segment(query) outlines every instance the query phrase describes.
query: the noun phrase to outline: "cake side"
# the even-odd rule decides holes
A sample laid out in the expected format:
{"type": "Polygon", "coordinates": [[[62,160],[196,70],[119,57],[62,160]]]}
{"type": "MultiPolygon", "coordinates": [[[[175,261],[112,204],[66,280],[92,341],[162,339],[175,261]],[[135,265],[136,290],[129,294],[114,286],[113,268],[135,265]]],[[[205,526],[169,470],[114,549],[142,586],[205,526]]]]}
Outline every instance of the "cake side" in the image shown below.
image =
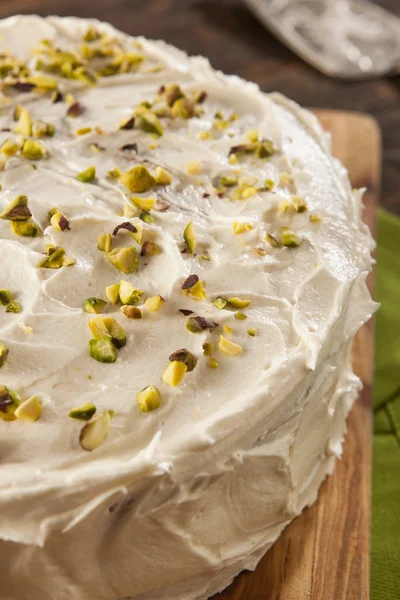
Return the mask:
{"type": "MultiPolygon", "coordinates": [[[[375,309],[364,284],[371,265],[371,238],[361,222],[361,194],[351,191],[345,171],[330,157],[328,139],[311,115],[278,95],[264,96],[255,85],[213,71],[205,59],[189,57],[163,43],[129,39],[107,25],[73,19],[18,17],[3,21],[4,43],[25,60],[44,37],[74,53],[91,26],[144,57],[133,71],[99,78],[93,88],[75,78],[55,78],[64,100],[53,103],[49,94],[5,85],[5,94],[2,141],[13,139],[15,106],[21,104],[33,118],[54,125],[54,137],[39,140],[47,154],[35,162],[17,152],[7,160],[1,176],[1,208],[19,195],[27,195],[31,216],[43,234],[34,238],[18,237],[6,221],[0,223],[4,286],[17,293],[23,312],[0,315],[0,339],[9,350],[0,382],[24,397],[35,395],[42,400],[42,416],[36,423],[0,421],[4,457],[0,495],[0,552],[10,577],[4,588],[12,599],[18,579],[18,598],[34,591],[39,597],[82,598],[204,598],[225,587],[241,568],[252,568],[287,523],[316,497],[317,489],[340,452],[346,417],[359,387],[348,358],[352,335],[375,309]],[[88,353],[90,315],[80,309],[88,296],[103,297],[106,287],[123,279],[153,298],[160,294],[166,303],[154,314],[139,302],[144,318],[128,320],[117,305],[105,309],[126,329],[127,341],[114,364],[97,363],[88,353]],[[98,236],[128,223],[143,231],[143,239],[156,245],[160,253],[141,256],[138,272],[123,275],[97,248],[98,236]],[[203,96],[197,115],[160,115],[161,133],[128,121],[143,100],[155,106],[171,82],[188,98],[203,96]],[[67,418],[72,407],[89,401],[101,410],[116,410],[107,440],[89,455],[78,445],[81,425],[67,418]],[[152,174],[161,166],[172,180],[150,191],[159,206],[125,215],[127,205],[135,210],[150,193],[135,191],[136,205],[125,184],[108,174],[117,168],[123,173],[141,164],[152,174]],[[183,347],[198,360],[176,389],[159,382],[171,353],[183,347]],[[36,267],[43,259],[44,241],[62,249],[76,262],[51,273],[36,267]],[[161,388],[162,406],[145,415],[135,403],[136,393],[151,383],[161,388]],[[182,293],[182,285],[193,272],[205,283],[206,298],[199,303],[182,293]],[[194,334],[186,329],[182,308],[217,324],[194,334]],[[249,306],[236,311],[214,306],[218,297],[250,300],[249,306]],[[47,214],[55,205],[68,221],[69,230],[56,231],[47,214]],[[220,334],[240,348],[240,356],[229,356],[218,350],[220,334]],[[182,232],[192,221],[198,249],[193,254],[182,232]],[[90,182],[75,178],[94,164],[97,176],[90,182]],[[203,344],[210,344],[220,368],[212,369],[203,344]],[[80,569],[86,557],[96,564],[95,572],[80,569]],[[67,115],[73,104],[83,107],[82,115],[67,115]],[[287,226],[293,248],[283,244],[287,226]],[[235,312],[245,313],[247,319],[235,318],[235,312]]],[[[133,245],[128,227],[115,234],[119,248],[133,245]]],[[[95,49],[101,40],[85,44],[95,49]]]]}

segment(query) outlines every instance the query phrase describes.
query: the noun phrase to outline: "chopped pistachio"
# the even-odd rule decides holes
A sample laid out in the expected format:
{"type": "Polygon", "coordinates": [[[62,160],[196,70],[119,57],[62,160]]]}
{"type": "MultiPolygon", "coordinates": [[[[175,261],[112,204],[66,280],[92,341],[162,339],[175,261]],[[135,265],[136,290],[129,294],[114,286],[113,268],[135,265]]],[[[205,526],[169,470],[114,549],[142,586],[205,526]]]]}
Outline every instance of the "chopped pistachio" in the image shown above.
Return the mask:
{"type": "Polygon", "coordinates": [[[159,136],[163,136],[163,128],[157,116],[153,111],[147,110],[137,116],[137,127],[141,129],[147,133],[153,134],[159,136]]]}
{"type": "Polygon", "coordinates": [[[97,239],[97,247],[100,251],[108,253],[111,251],[112,243],[112,235],[109,233],[103,233],[105,234],[100,234],[97,239]]]}
{"type": "Polygon", "coordinates": [[[131,247],[116,248],[110,252],[107,252],[105,255],[111,264],[120,271],[126,274],[132,273],[138,269],[138,253],[134,247],[130,246],[131,247]]]}
{"type": "Polygon", "coordinates": [[[80,434],[79,441],[82,448],[87,451],[93,451],[106,441],[109,433],[111,422],[111,412],[106,410],[101,413],[91,418],[83,427],[80,434]]]}
{"type": "Polygon", "coordinates": [[[32,125],[32,135],[38,138],[46,137],[53,137],[56,131],[54,125],[44,122],[40,120],[35,120],[32,125]]]}
{"type": "Polygon", "coordinates": [[[197,244],[194,229],[193,223],[191,220],[186,227],[183,234],[184,240],[186,244],[187,249],[190,253],[194,253],[197,244]]]}
{"type": "Polygon", "coordinates": [[[82,127],[84,128],[77,129],[75,132],[76,135],[78,136],[82,136],[87,134],[91,132],[92,130],[92,128],[90,127],[82,127]]]}
{"type": "Polygon", "coordinates": [[[96,406],[89,402],[87,402],[71,410],[68,414],[69,417],[73,419],[88,421],[96,412],[96,406]]]}
{"type": "Polygon", "coordinates": [[[43,158],[46,154],[46,150],[40,142],[31,139],[27,139],[24,144],[21,151],[22,155],[29,160],[39,160],[43,158]]]}
{"type": "Polygon", "coordinates": [[[127,337],[125,331],[121,325],[114,318],[110,317],[104,317],[103,321],[107,329],[108,333],[111,337],[111,340],[115,347],[119,349],[125,346],[127,337]]]}
{"type": "Polygon", "coordinates": [[[248,335],[253,337],[257,335],[257,329],[255,328],[251,328],[247,330],[247,333],[248,335]]]}
{"type": "Polygon", "coordinates": [[[237,297],[228,297],[230,298],[226,298],[227,303],[232,307],[234,308],[241,309],[248,307],[251,301],[249,300],[242,299],[237,297]]]}
{"type": "Polygon", "coordinates": [[[99,314],[106,307],[107,303],[103,300],[99,298],[95,297],[92,297],[87,299],[84,303],[83,310],[87,312],[88,313],[95,314],[99,314]]]}
{"type": "Polygon", "coordinates": [[[34,85],[35,88],[42,91],[49,91],[57,89],[57,80],[43,75],[33,75],[26,78],[26,83],[34,85]]]}
{"type": "Polygon", "coordinates": [[[190,352],[186,349],[183,348],[176,351],[169,356],[170,362],[178,361],[184,363],[187,367],[187,372],[191,372],[196,366],[197,362],[197,358],[190,352]]]}
{"type": "Polygon", "coordinates": [[[260,158],[266,158],[271,156],[275,153],[275,149],[273,144],[272,141],[268,140],[263,140],[258,146],[256,152],[257,157],[260,158]]]}
{"type": "Polygon", "coordinates": [[[120,310],[127,318],[134,319],[138,319],[142,318],[142,310],[137,307],[130,305],[123,305],[120,310]]]}
{"type": "Polygon", "coordinates": [[[22,402],[15,411],[14,414],[17,419],[22,420],[33,422],[37,421],[41,415],[42,409],[41,404],[37,398],[33,396],[22,402]]]}
{"type": "Polygon", "coordinates": [[[106,291],[105,292],[107,300],[112,304],[118,304],[119,300],[120,300],[119,295],[119,284],[116,283],[106,287],[106,291]]]}
{"type": "Polygon", "coordinates": [[[251,154],[255,152],[257,147],[257,144],[253,143],[243,143],[245,144],[241,144],[231,147],[229,151],[229,157],[233,155],[251,154]]]}
{"type": "Polygon", "coordinates": [[[37,224],[31,221],[12,221],[11,224],[12,230],[14,234],[19,236],[26,237],[35,237],[39,236],[41,232],[37,224]]]}
{"type": "Polygon", "coordinates": [[[227,302],[226,300],[220,297],[218,297],[213,301],[213,305],[217,307],[220,311],[221,310],[226,307],[227,302]]]}
{"type": "Polygon", "coordinates": [[[141,411],[145,413],[150,412],[160,407],[161,401],[161,396],[159,390],[153,385],[149,385],[141,391],[137,393],[137,402],[141,411]]]}
{"type": "Polygon", "coordinates": [[[64,266],[70,266],[76,263],[75,261],[67,256],[66,256],[64,248],[60,248],[52,247],[55,249],[39,263],[38,268],[43,268],[58,269],[64,266]]]}
{"type": "Polygon", "coordinates": [[[200,300],[205,300],[206,296],[204,288],[197,275],[192,274],[183,282],[182,286],[182,290],[184,294],[192,298],[200,300]]]}
{"type": "Polygon", "coordinates": [[[131,202],[138,208],[142,210],[147,211],[151,210],[155,205],[157,201],[157,198],[153,197],[131,197],[131,202]]]}
{"type": "Polygon", "coordinates": [[[310,222],[317,223],[322,221],[320,220],[322,220],[320,216],[316,214],[310,214],[309,218],[310,222]]]}
{"type": "Polygon", "coordinates": [[[158,254],[162,252],[162,250],[159,245],[153,242],[147,241],[146,241],[142,244],[141,251],[141,256],[158,254]]]}
{"type": "Polygon", "coordinates": [[[163,94],[165,96],[165,100],[168,105],[168,106],[172,107],[176,101],[177,100],[185,97],[184,94],[178,84],[167,84],[164,89],[163,94]]]}
{"type": "Polygon", "coordinates": [[[125,185],[131,192],[138,193],[142,193],[148,191],[156,185],[156,180],[147,168],[141,165],[138,165],[123,173],[120,177],[121,183],[125,185]]]}
{"type": "Polygon", "coordinates": [[[145,302],[145,303],[148,309],[153,312],[159,310],[164,303],[165,301],[163,297],[159,295],[148,298],[145,302]]]}
{"type": "Polygon", "coordinates": [[[12,140],[9,139],[5,141],[1,147],[1,151],[4,156],[11,157],[15,155],[18,152],[19,148],[18,144],[12,140]]]}
{"type": "Polygon", "coordinates": [[[28,198],[24,195],[20,195],[7,206],[4,211],[0,214],[0,218],[9,220],[14,221],[27,221],[32,215],[28,207],[28,198]]]}
{"type": "Polygon", "coordinates": [[[123,305],[133,305],[139,301],[144,292],[140,290],[134,288],[132,284],[124,280],[121,280],[119,286],[119,297],[123,305]]]}
{"type": "Polygon", "coordinates": [[[248,317],[243,313],[239,311],[235,313],[234,318],[238,320],[246,320],[248,317]]]}
{"type": "Polygon", "coordinates": [[[279,243],[278,240],[268,233],[266,235],[266,239],[272,247],[279,247],[279,243]]]}
{"type": "Polygon", "coordinates": [[[89,166],[88,168],[79,173],[76,177],[76,179],[80,181],[85,183],[89,183],[93,181],[95,179],[96,173],[96,168],[93,166],[89,166]]]}
{"type": "Polygon", "coordinates": [[[223,328],[225,333],[229,334],[233,334],[234,332],[234,330],[230,327],[228,325],[224,325],[224,327],[223,328]]]}
{"type": "Polygon", "coordinates": [[[12,421],[16,419],[15,415],[15,411],[18,407],[20,403],[20,398],[16,393],[5,386],[0,385],[0,419],[7,421],[12,421]]]}
{"type": "Polygon", "coordinates": [[[193,161],[189,161],[187,165],[187,171],[192,175],[196,175],[200,173],[202,168],[202,162],[200,161],[191,160],[193,161]]]}
{"type": "Polygon", "coordinates": [[[50,221],[52,226],[57,230],[61,232],[68,230],[70,230],[69,222],[67,218],[61,212],[57,212],[51,217],[50,221]]]}
{"type": "Polygon", "coordinates": [[[120,169],[117,167],[109,171],[108,172],[108,176],[114,179],[116,179],[120,177],[121,175],[120,169]]]}
{"type": "Polygon", "coordinates": [[[219,349],[226,354],[233,356],[239,355],[242,350],[242,347],[227,339],[220,335],[219,345],[219,349]]]}
{"type": "Polygon", "coordinates": [[[153,222],[153,218],[150,213],[145,211],[140,214],[139,217],[142,221],[147,223],[148,224],[154,223],[153,222]]]}
{"type": "Polygon", "coordinates": [[[211,356],[209,356],[208,359],[208,366],[214,369],[218,368],[220,366],[217,360],[211,356]]]}
{"type": "Polygon", "coordinates": [[[257,192],[257,189],[253,186],[244,186],[240,191],[240,197],[245,200],[249,199],[254,196],[257,192]]]}
{"type": "Polygon", "coordinates": [[[114,228],[113,232],[113,236],[116,236],[120,230],[127,230],[134,237],[137,232],[137,228],[130,222],[128,221],[120,224],[114,228]]]}
{"type": "Polygon", "coordinates": [[[289,229],[285,229],[282,233],[282,242],[283,246],[290,248],[297,247],[301,245],[302,241],[301,237],[296,233],[292,231],[289,229]]]}
{"type": "Polygon", "coordinates": [[[164,372],[162,376],[162,381],[167,384],[174,387],[178,385],[183,378],[187,370],[187,365],[184,363],[176,360],[169,363],[164,372]]]}
{"type": "Polygon", "coordinates": [[[7,359],[9,354],[9,350],[4,344],[0,343],[0,368],[4,365],[7,359]]]}
{"type": "Polygon", "coordinates": [[[106,337],[100,338],[94,338],[89,341],[89,352],[90,356],[99,362],[107,363],[111,363],[115,362],[117,358],[117,354],[116,349],[110,338],[106,337]]]}
{"type": "Polygon", "coordinates": [[[245,232],[246,231],[246,227],[244,223],[241,223],[237,221],[234,221],[233,224],[233,233],[236,234],[241,234],[245,232]]]}
{"type": "Polygon", "coordinates": [[[133,116],[129,116],[131,117],[125,118],[120,122],[119,129],[124,130],[131,130],[134,128],[135,122],[135,117],[133,116]]]}
{"type": "Polygon", "coordinates": [[[171,117],[174,118],[191,119],[194,115],[194,103],[189,99],[185,97],[176,100],[171,108],[171,117]]]}
{"type": "Polygon", "coordinates": [[[274,181],[271,179],[266,179],[264,182],[264,189],[267,191],[271,191],[273,189],[274,185],[274,181]]]}
{"type": "Polygon", "coordinates": [[[212,351],[213,347],[211,343],[205,342],[202,347],[203,349],[203,354],[206,356],[211,356],[212,351]]]}
{"type": "Polygon", "coordinates": [[[237,164],[238,160],[237,155],[233,153],[229,155],[229,161],[231,165],[237,164]]]}
{"type": "Polygon", "coordinates": [[[257,130],[251,130],[247,132],[247,138],[250,142],[254,143],[258,141],[259,133],[257,130]]]}
{"type": "Polygon", "coordinates": [[[19,112],[18,122],[17,126],[14,130],[14,132],[22,135],[23,136],[28,137],[32,135],[32,122],[29,111],[23,108],[19,112]]]}
{"type": "Polygon", "coordinates": [[[90,329],[92,333],[95,338],[105,337],[109,337],[109,332],[105,323],[104,322],[104,318],[102,317],[95,317],[89,321],[88,322],[88,326],[90,329]]]}
{"type": "Polygon", "coordinates": [[[0,304],[3,306],[5,306],[10,303],[13,299],[13,297],[11,291],[7,289],[0,289],[0,304]]]}
{"type": "Polygon", "coordinates": [[[83,37],[83,40],[90,43],[99,40],[101,37],[101,33],[92,26],[90,26],[87,31],[83,37]]]}
{"type": "Polygon", "coordinates": [[[77,102],[72,102],[74,103],[71,103],[67,110],[67,116],[70,117],[78,117],[85,113],[85,108],[81,103],[77,102]]]}
{"type": "Polygon", "coordinates": [[[90,85],[95,85],[97,81],[97,78],[93,71],[90,70],[83,66],[82,66],[75,69],[74,70],[72,74],[75,79],[79,79],[90,85]]]}
{"type": "Polygon", "coordinates": [[[219,324],[211,320],[204,317],[198,316],[194,317],[190,316],[186,323],[186,329],[192,333],[200,333],[208,329],[209,330],[216,328],[220,325],[219,324]]]}
{"type": "Polygon", "coordinates": [[[303,197],[294,195],[292,195],[291,198],[291,202],[296,212],[301,213],[306,211],[307,209],[307,205],[303,197]]]}
{"type": "Polygon", "coordinates": [[[237,185],[238,181],[235,177],[229,176],[222,176],[220,180],[221,185],[225,187],[233,187],[233,186],[237,185]]]}
{"type": "Polygon", "coordinates": [[[18,302],[14,301],[11,301],[10,303],[6,305],[6,312],[9,313],[17,313],[21,312],[21,306],[18,302]]]}

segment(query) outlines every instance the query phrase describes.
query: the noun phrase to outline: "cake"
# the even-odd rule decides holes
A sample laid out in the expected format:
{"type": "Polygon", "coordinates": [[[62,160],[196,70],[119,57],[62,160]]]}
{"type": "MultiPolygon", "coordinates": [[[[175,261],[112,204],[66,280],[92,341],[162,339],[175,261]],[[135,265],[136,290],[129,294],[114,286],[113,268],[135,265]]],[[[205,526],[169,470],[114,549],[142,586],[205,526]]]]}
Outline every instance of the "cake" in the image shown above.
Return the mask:
{"type": "Polygon", "coordinates": [[[102,22],[72,18],[17,16],[1,21],[0,186],[0,547],[2,600],[204,600],[225,588],[240,571],[253,568],[290,521],[316,500],[319,487],[341,453],[347,417],[361,386],[350,365],[353,335],[376,309],[366,286],[374,242],[362,220],[362,191],[352,190],[345,169],[331,155],[330,140],[313,115],[278,93],[263,94],[256,85],[213,70],[205,58],[189,56],[163,42],[130,37],[102,22]]]}

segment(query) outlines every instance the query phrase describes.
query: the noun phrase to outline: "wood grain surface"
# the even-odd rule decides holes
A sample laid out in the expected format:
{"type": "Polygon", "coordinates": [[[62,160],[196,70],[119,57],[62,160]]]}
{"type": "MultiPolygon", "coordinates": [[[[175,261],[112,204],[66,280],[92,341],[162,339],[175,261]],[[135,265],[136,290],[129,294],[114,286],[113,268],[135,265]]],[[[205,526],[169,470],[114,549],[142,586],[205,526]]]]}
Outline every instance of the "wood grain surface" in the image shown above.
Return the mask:
{"type": "MultiPolygon", "coordinates": [[[[356,335],[353,352],[353,362],[357,373],[363,381],[364,388],[348,419],[348,432],[345,440],[343,458],[337,462],[334,474],[324,482],[317,502],[291,523],[271,549],[260,562],[255,572],[243,572],[224,593],[215,596],[213,600],[369,600],[371,463],[372,433],[371,390],[373,370],[373,322],[369,321],[356,335]]],[[[334,153],[348,168],[353,187],[366,187],[364,219],[375,232],[375,210],[379,195],[381,159],[379,129],[373,118],[362,114],[328,111],[318,111],[318,115],[324,126],[332,132],[334,153]]],[[[369,287],[373,292],[373,275],[369,281],[369,287]]]]}
{"type": "MultiPolygon", "coordinates": [[[[208,57],[215,68],[242,76],[259,84],[263,91],[279,91],[303,105],[323,108],[367,112],[372,114],[380,124],[383,140],[383,184],[382,205],[400,215],[400,77],[385,78],[364,82],[344,82],[330,79],[309,66],[275,39],[255,18],[241,0],[10,0],[0,0],[0,18],[19,13],[36,13],[44,16],[52,14],[94,17],[110,22],[121,30],[134,35],[144,35],[150,38],[161,38],[192,54],[201,54],[208,57]]],[[[373,0],[378,4],[400,17],[400,0],[373,0]]]]}

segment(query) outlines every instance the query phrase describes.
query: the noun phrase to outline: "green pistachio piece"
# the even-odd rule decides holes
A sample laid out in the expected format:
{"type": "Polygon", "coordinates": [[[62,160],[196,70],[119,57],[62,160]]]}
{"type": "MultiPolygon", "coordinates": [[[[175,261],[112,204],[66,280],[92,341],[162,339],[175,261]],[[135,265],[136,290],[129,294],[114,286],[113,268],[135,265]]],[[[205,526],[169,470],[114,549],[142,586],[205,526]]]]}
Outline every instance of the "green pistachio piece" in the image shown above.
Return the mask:
{"type": "Polygon", "coordinates": [[[162,252],[162,249],[156,243],[148,241],[146,241],[142,244],[141,251],[141,256],[158,254],[162,252]]]}
{"type": "Polygon", "coordinates": [[[257,147],[256,154],[258,158],[266,158],[271,156],[275,153],[275,149],[273,144],[272,141],[268,140],[264,140],[264,141],[259,143],[257,147]]]}
{"type": "Polygon", "coordinates": [[[264,182],[264,187],[265,191],[271,191],[273,189],[274,185],[274,181],[271,179],[266,179],[264,182]]]}
{"type": "Polygon", "coordinates": [[[94,404],[88,402],[71,410],[68,414],[69,417],[73,419],[88,421],[96,412],[96,408],[94,404]]]}
{"type": "Polygon", "coordinates": [[[101,33],[91,26],[92,27],[89,27],[83,38],[83,40],[90,43],[99,40],[101,37],[101,33]]]}
{"type": "Polygon", "coordinates": [[[124,130],[132,130],[134,127],[135,123],[135,119],[134,115],[129,117],[122,120],[119,126],[119,129],[124,130]]]}
{"type": "Polygon", "coordinates": [[[171,386],[176,387],[180,382],[183,378],[187,370],[187,366],[185,363],[178,361],[173,361],[168,364],[162,376],[162,381],[167,384],[171,386]]]}
{"type": "Polygon", "coordinates": [[[41,232],[37,224],[31,221],[12,221],[11,224],[12,230],[15,235],[26,237],[35,237],[40,236],[41,232]]]}
{"type": "Polygon", "coordinates": [[[166,301],[159,295],[148,298],[145,302],[145,303],[148,309],[152,312],[159,310],[164,303],[166,301]]]}
{"type": "Polygon", "coordinates": [[[137,393],[137,402],[141,411],[146,413],[152,411],[160,407],[161,401],[161,396],[159,390],[153,385],[149,385],[141,391],[137,393]]]}
{"type": "Polygon", "coordinates": [[[156,185],[156,180],[147,168],[141,165],[138,165],[123,173],[120,177],[121,183],[125,185],[131,192],[136,193],[141,193],[146,192],[152,188],[156,185]]]}
{"type": "Polygon", "coordinates": [[[157,198],[153,198],[151,197],[147,198],[143,197],[131,197],[131,202],[138,208],[144,211],[148,211],[152,209],[155,205],[157,201],[157,198]]]}
{"type": "Polygon", "coordinates": [[[81,66],[74,70],[72,74],[74,79],[79,79],[83,81],[89,85],[95,85],[97,82],[97,78],[94,72],[89,69],[85,67],[81,66]]]}
{"type": "Polygon", "coordinates": [[[279,244],[278,240],[271,235],[267,233],[266,235],[266,239],[272,247],[279,247],[280,244],[279,244]]]}
{"type": "Polygon", "coordinates": [[[92,333],[95,338],[110,337],[109,332],[103,318],[101,317],[95,317],[89,321],[88,322],[88,326],[90,329],[92,333]]]}
{"type": "Polygon", "coordinates": [[[222,176],[220,180],[221,185],[225,187],[232,187],[236,185],[237,185],[238,182],[236,178],[229,176],[222,176]]]}
{"type": "Polygon", "coordinates": [[[184,97],[176,100],[172,106],[170,110],[171,118],[191,119],[194,115],[194,103],[188,98],[184,97]]]}
{"type": "Polygon", "coordinates": [[[115,347],[119,349],[125,346],[127,338],[126,333],[122,326],[115,319],[111,317],[104,317],[103,321],[107,329],[109,335],[111,336],[111,340],[115,347]]]}
{"type": "Polygon", "coordinates": [[[246,320],[248,317],[243,313],[238,311],[238,312],[235,313],[234,318],[238,320],[246,320]]]}
{"type": "Polygon", "coordinates": [[[204,343],[202,347],[204,356],[211,356],[213,348],[212,344],[207,342],[205,343],[204,343]]]}
{"type": "Polygon", "coordinates": [[[29,160],[33,161],[42,159],[46,153],[45,149],[40,142],[35,141],[31,139],[27,139],[24,144],[21,151],[22,155],[29,160]]]}
{"type": "Polygon", "coordinates": [[[234,308],[241,309],[248,307],[251,301],[249,300],[242,299],[237,297],[231,297],[226,299],[227,303],[232,307],[234,308]]]}
{"type": "Polygon", "coordinates": [[[58,269],[63,266],[63,261],[65,257],[65,250],[62,248],[56,248],[51,254],[47,256],[39,263],[38,268],[45,268],[58,269]]]}
{"type": "Polygon", "coordinates": [[[218,297],[213,301],[213,305],[217,307],[220,311],[221,310],[226,307],[227,302],[226,300],[220,297],[218,297]]]}
{"type": "Polygon", "coordinates": [[[97,241],[97,248],[101,251],[108,253],[111,251],[112,243],[112,235],[109,233],[105,233],[98,236],[97,241]]]}
{"type": "Polygon", "coordinates": [[[172,182],[172,178],[168,171],[163,168],[159,166],[155,169],[155,179],[157,184],[160,185],[170,185],[172,182]]]}
{"type": "Polygon", "coordinates": [[[186,329],[192,333],[199,333],[203,332],[207,330],[212,330],[220,325],[216,322],[201,316],[190,316],[186,323],[186,329]]]}
{"type": "Polygon", "coordinates": [[[170,362],[176,361],[181,362],[185,364],[187,368],[187,372],[192,371],[196,366],[197,362],[197,358],[190,352],[186,349],[179,349],[170,355],[169,358],[170,362]]]}
{"type": "Polygon", "coordinates": [[[17,313],[21,312],[21,305],[15,301],[11,301],[10,303],[6,305],[6,312],[9,313],[17,313]]]}
{"type": "Polygon", "coordinates": [[[194,229],[193,223],[191,220],[186,227],[183,234],[184,240],[186,244],[187,249],[190,253],[194,253],[197,244],[194,229]]]}
{"type": "Polygon", "coordinates": [[[214,369],[218,368],[220,366],[217,360],[211,356],[208,359],[208,366],[214,369]]]}
{"type": "Polygon", "coordinates": [[[291,202],[296,212],[301,213],[307,211],[307,205],[304,198],[301,196],[292,195],[291,198],[291,202]]]}
{"type": "Polygon", "coordinates": [[[206,294],[204,288],[197,275],[193,274],[186,278],[182,285],[182,293],[194,299],[199,300],[203,300],[206,298],[206,294]]]}
{"type": "Polygon", "coordinates": [[[315,214],[310,214],[309,219],[310,222],[316,223],[321,222],[322,218],[319,215],[315,214]]]}
{"type": "Polygon", "coordinates": [[[47,137],[54,137],[56,130],[54,125],[44,122],[40,120],[35,120],[32,126],[32,135],[38,138],[47,137]]]}
{"type": "Polygon", "coordinates": [[[247,333],[248,335],[253,337],[257,335],[257,333],[258,333],[256,328],[251,328],[247,330],[247,333]]]}
{"type": "Polygon", "coordinates": [[[120,178],[121,174],[120,169],[117,167],[109,171],[108,172],[108,176],[114,179],[120,178]]]}
{"type": "Polygon", "coordinates": [[[51,217],[50,221],[52,226],[57,230],[61,232],[68,230],[70,230],[69,222],[67,218],[61,212],[57,212],[51,217]]]}
{"type": "Polygon", "coordinates": [[[0,419],[7,421],[12,421],[16,420],[15,411],[21,403],[20,397],[16,393],[5,386],[0,385],[0,419]]]}
{"type": "Polygon", "coordinates": [[[147,223],[148,224],[154,223],[153,222],[153,218],[150,213],[146,212],[144,212],[140,214],[139,217],[142,221],[147,223]]]}
{"type": "Polygon", "coordinates": [[[7,359],[9,354],[9,350],[4,344],[0,343],[0,368],[4,365],[7,359]]]}
{"type": "Polygon", "coordinates": [[[95,297],[91,297],[86,300],[84,304],[83,310],[87,312],[88,313],[95,314],[99,314],[106,307],[107,303],[103,300],[99,298],[95,297]]]}
{"type": "Polygon", "coordinates": [[[111,285],[106,287],[106,292],[105,292],[108,303],[109,302],[114,305],[118,303],[120,299],[119,296],[119,284],[113,284],[111,285]]]}
{"type": "Polygon", "coordinates": [[[14,132],[22,135],[28,137],[32,135],[32,123],[29,111],[25,109],[21,108],[19,115],[17,127],[14,130],[14,132]]]}
{"type": "Polygon", "coordinates": [[[234,356],[238,355],[242,351],[242,347],[227,339],[221,335],[220,334],[219,348],[222,352],[229,355],[234,356]]]}
{"type": "Polygon", "coordinates": [[[135,289],[131,283],[121,279],[119,286],[119,297],[123,305],[132,305],[138,302],[144,293],[142,290],[135,289]]]}
{"type": "Polygon", "coordinates": [[[11,291],[7,289],[0,289],[0,304],[3,306],[5,306],[10,303],[13,299],[13,297],[11,291]]]}
{"type": "Polygon", "coordinates": [[[163,128],[156,114],[148,110],[137,116],[137,127],[141,129],[147,133],[153,134],[159,137],[163,135],[163,128]]]}
{"type": "Polygon", "coordinates": [[[48,211],[48,216],[50,220],[55,214],[56,214],[60,212],[59,208],[55,207],[54,207],[48,211]]]}
{"type": "Polygon", "coordinates": [[[185,97],[184,94],[178,84],[167,84],[164,89],[163,94],[165,98],[165,100],[168,105],[168,106],[172,107],[177,100],[185,97]]]}
{"type": "Polygon", "coordinates": [[[0,218],[9,220],[14,221],[27,221],[32,215],[28,207],[28,199],[26,195],[20,195],[7,206],[4,211],[0,214],[0,218]]]}
{"type": "Polygon", "coordinates": [[[285,229],[282,233],[282,242],[283,246],[290,248],[292,248],[297,247],[301,245],[302,241],[301,237],[296,233],[288,229],[285,229]]]}
{"type": "Polygon", "coordinates": [[[85,183],[89,183],[93,181],[95,178],[96,174],[96,170],[94,166],[89,166],[89,167],[77,175],[76,178],[78,180],[85,183]]]}
{"type": "Polygon", "coordinates": [[[43,75],[33,75],[25,78],[25,82],[34,85],[36,89],[48,92],[49,91],[57,89],[58,84],[57,80],[43,75]]]}
{"type": "Polygon", "coordinates": [[[130,305],[123,305],[120,310],[127,318],[134,319],[138,319],[142,318],[142,311],[138,308],[134,306],[130,305]]]}
{"type": "Polygon", "coordinates": [[[22,402],[15,411],[14,414],[17,419],[26,421],[33,422],[37,421],[40,417],[42,412],[42,407],[40,401],[34,396],[22,402]]]}
{"type": "Polygon", "coordinates": [[[80,433],[79,441],[82,448],[87,451],[93,451],[106,441],[107,437],[108,437],[111,424],[112,415],[111,411],[105,411],[92,417],[83,427],[80,433]]]}
{"type": "Polygon", "coordinates": [[[89,341],[89,353],[92,358],[99,362],[107,363],[111,363],[115,362],[117,358],[117,354],[116,349],[110,338],[106,337],[101,338],[94,338],[89,341]]]}
{"type": "Polygon", "coordinates": [[[138,269],[138,263],[139,259],[137,251],[134,247],[125,247],[121,248],[116,248],[110,252],[105,254],[106,257],[112,265],[120,271],[126,274],[132,273],[138,269]]]}
{"type": "Polygon", "coordinates": [[[15,142],[9,139],[5,141],[1,147],[1,152],[4,156],[8,157],[12,157],[13,156],[17,153],[19,149],[19,145],[15,142]]]}

